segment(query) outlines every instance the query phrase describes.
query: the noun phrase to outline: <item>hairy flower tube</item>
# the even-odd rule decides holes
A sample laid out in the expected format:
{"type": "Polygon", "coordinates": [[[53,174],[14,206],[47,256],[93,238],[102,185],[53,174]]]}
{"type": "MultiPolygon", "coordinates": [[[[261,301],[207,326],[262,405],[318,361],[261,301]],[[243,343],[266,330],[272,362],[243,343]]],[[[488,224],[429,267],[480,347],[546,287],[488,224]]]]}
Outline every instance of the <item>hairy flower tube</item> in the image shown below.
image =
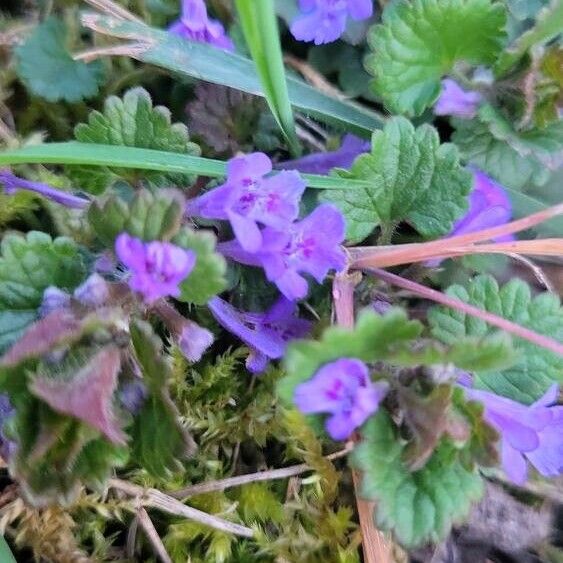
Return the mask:
{"type": "Polygon", "coordinates": [[[268,280],[275,284],[287,299],[296,300],[304,298],[308,292],[308,281],[302,274],[310,274],[318,283],[322,283],[331,269],[339,271],[345,267],[346,257],[341,245],[345,237],[345,221],[340,211],[330,204],[322,204],[305,218],[288,226],[285,230],[278,230],[268,227],[262,231],[263,243],[259,251],[253,254],[246,252],[236,240],[218,245],[218,249],[227,256],[244,264],[263,267],[268,280]]]}
{"type": "Polygon", "coordinates": [[[465,393],[468,398],[484,404],[484,418],[501,435],[501,452],[502,466],[509,479],[518,484],[524,483],[527,478],[527,459],[544,477],[556,477],[563,471],[563,405],[556,405],[559,386],[553,385],[539,400],[529,406],[520,403],[487,391],[466,388],[465,393]]]}
{"type": "Polygon", "coordinates": [[[297,159],[278,163],[277,167],[286,170],[296,170],[302,173],[318,174],[323,175],[327,174],[334,168],[349,168],[357,157],[361,154],[369,152],[371,144],[369,141],[365,141],[351,134],[346,134],[343,139],[340,148],[334,151],[313,153],[297,159]]]}
{"type": "Polygon", "coordinates": [[[478,108],[483,99],[481,94],[476,91],[464,91],[457,82],[451,79],[444,79],[442,82],[442,91],[434,107],[434,113],[437,115],[450,115],[465,119],[470,119],[475,117],[478,108]]]}
{"type": "Polygon", "coordinates": [[[30,181],[16,176],[9,171],[0,169],[0,183],[4,188],[4,192],[8,195],[12,195],[20,190],[24,190],[34,192],[56,203],[72,209],[82,209],[88,206],[90,202],[88,199],[74,195],[52,187],[43,183],[30,181]]]}
{"type": "Polygon", "coordinates": [[[328,434],[335,440],[345,440],[366,421],[368,417],[375,413],[388,391],[388,382],[371,382],[367,365],[358,359],[350,358],[342,358],[322,366],[310,380],[297,386],[294,395],[294,402],[297,408],[305,414],[328,414],[325,425],[328,434]]]}
{"type": "Polygon", "coordinates": [[[187,39],[203,43],[207,43],[226,50],[233,51],[235,46],[232,41],[226,34],[223,25],[218,21],[209,18],[204,0],[182,0],[182,12],[180,18],[171,24],[169,31],[187,39]]]}
{"type": "Polygon", "coordinates": [[[255,153],[232,159],[227,164],[227,179],[224,184],[187,203],[188,214],[211,219],[229,220],[235,235],[242,248],[249,252],[257,252],[262,244],[262,235],[259,225],[283,229],[290,223],[297,218],[301,197],[305,189],[305,183],[296,171],[281,172],[269,177],[264,177],[272,171],[272,163],[264,153],[255,153]]]}
{"type": "Polygon", "coordinates": [[[115,248],[117,257],[130,271],[129,285],[131,289],[141,294],[147,303],[151,304],[161,297],[171,296],[177,298],[180,294],[179,285],[190,273],[195,265],[196,259],[195,253],[168,242],[155,241],[145,242],[122,232],[116,239],[115,248]]]}
{"type": "Polygon", "coordinates": [[[348,17],[357,21],[369,18],[373,12],[373,0],[299,0],[299,8],[301,13],[292,23],[290,29],[293,36],[298,40],[312,42],[318,45],[332,42],[336,40],[344,33],[348,17]]]}
{"type": "Polygon", "coordinates": [[[297,308],[295,304],[282,297],[277,300],[268,311],[261,313],[239,311],[217,296],[209,301],[208,305],[214,317],[222,326],[242,340],[250,348],[250,354],[246,363],[247,369],[253,373],[260,373],[265,370],[270,360],[281,358],[285,352],[288,342],[294,339],[303,337],[310,331],[311,323],[296,316],[297,308]]]}

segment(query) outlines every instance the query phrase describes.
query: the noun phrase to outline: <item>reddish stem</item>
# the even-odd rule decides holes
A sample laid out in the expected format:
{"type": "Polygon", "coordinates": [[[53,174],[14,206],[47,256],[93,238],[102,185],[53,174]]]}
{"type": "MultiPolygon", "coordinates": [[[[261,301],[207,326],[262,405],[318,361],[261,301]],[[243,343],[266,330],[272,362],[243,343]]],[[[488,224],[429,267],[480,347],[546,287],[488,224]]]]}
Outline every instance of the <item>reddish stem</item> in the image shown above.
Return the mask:
{"type": "Polygon", "coordinates": [[[365,268],[365,270],[375,275],[381,279],[391,284],[413,292],[425,298],[460,311],[483,320],[490,324],[539,346],[547,349],[559,355],[563,356],[563,344],[519,325],[501,317],[468,304],[464,302],[412,281],[378,268],[365,268]]]}

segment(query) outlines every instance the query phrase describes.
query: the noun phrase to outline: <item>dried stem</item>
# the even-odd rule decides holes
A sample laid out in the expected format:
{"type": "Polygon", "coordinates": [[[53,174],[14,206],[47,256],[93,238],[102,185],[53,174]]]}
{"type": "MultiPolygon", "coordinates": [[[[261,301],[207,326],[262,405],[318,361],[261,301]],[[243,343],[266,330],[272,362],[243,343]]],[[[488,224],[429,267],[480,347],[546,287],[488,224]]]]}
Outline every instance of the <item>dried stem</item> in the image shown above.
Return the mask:
{"type": "Polygon", "coordinates": [[[470,305],[464,302],[412,281],[378,268],[365,268],[365,270],[375,275],[386,282],[410,291],[425,298],[457,310],[485,321],[490,324],[523,339],[563,356],[563,344],[560,343],[548,337],[544,336],[489,312],[470,305]]]}
{"type": "Polygon", "coordinates": [[[146,489],[137,485],[118,479],[111,479],[109,482],[109,487],[122,491],[135,498],[140,507],[151,507],[176,516],[180,516],[228,533],[250,538],[254,536],[254,532],[251,528],[234,523],[185,505],[171,496],[165,494],[158,490],[150,488],[146,489]]]}
{"type": "MultiPolygon", "coordinates": [[[[174,498],[183,499],[197,495],[215,491],[219,491],[253,482],[266,481],[288,478],[312,470],[310,466],[306,464],[301,464],[288,467],[265,471],[196,484],[177,491],[167,493],[174,498]]],[[[332,460],[340,458],[348,454],[352,449],[353,446],[351,442],[342,450],[326,456],[327,459],[332,460]]]]}
{"type": "Polygon", "coordinates": [[[536,264],[532,261],[525,257],[518,254],[507,253],[507,257],[508,256],[517,261],[521,263],[530,269],[539,282],[549,291],[556,294],[556,290],[551,281],[544,271],[536,264]]]}
{"type": "Polygon", "coordinates": [[[77,61],[80,60],[89,63],[97,59],[108,56],[124,56],[132,58],[137,58],[148,49],[149,46],[147,42],[135,42],[126,44],[107,47],[92,48],[73,55],[73,59],[77,61]]]}
{"type": "MultiPolygon", "coordinates": [[[[352,471],[353,482],[362,536],[362,546],[365,563],[389,563],[393,562],[392,553],[392,546],[387,542],[384,534],[375,527],[373,517],[375,506],[373,502],[361,498],[359,490],[360,476],[356,471],[352,471]]],[[[352,328],[355,322],[354,311],[354,289],[361,279],[361,275],[357,272],[353,274],[338,274],[334,280],[332,293],[337,325],[352,328]]]]}
{"type": "Polygon", "coordinates": [[[121,20],[127,20],[144,24],[144,22],[136,16],[121,6],[110,0],[83,0],[103,13],[107,14],[121,20]]]}
{"type": "Polygon", "coordinates": [[[171,558],[167,552],[163,543],[146,510],[142,507],[138,509],[137,520],[140,527],[142,528],[150,542],[156,555],[162,563],[173,563],[171,558]]]}

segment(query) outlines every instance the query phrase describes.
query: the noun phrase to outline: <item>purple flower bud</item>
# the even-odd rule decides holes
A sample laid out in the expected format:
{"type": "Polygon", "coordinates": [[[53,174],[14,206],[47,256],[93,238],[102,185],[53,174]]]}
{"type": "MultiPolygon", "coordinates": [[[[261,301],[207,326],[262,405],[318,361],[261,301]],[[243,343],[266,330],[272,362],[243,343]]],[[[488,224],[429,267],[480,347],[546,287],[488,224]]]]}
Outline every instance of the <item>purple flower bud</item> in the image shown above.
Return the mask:
{"type": "Polygon", "coordinates": [[[205,352],[214,342],[214,337],[213,333],[193,322],[186,319],[178,343],[181,350],[185,357],[191,362],[198,362],[202,357],[205,352]]]}
{"type": "Polygon", "coordinates": [[[326,421],[325,427],[329,435],[336,440],[345,440],[358,428],[378,409],[380,403],[386,395],[389,387],[387,382],[381,382],[373,383],[370,378],[368,368],[361,360],[350,358],[341,358],[320,368],[310,380],[297,386],[294,395],[294,401],[297,408],[305,414],[321,414],[326,413],[331,415],[326,421]]]}
{"type": "Polygon", "coordinates": [[[94,273],[89,276],[85,282],[76,288],[73,295],[81,304],[91,307],[98,307],[104,305],[110,296],[110,290],[108,282],[97,273],[94,273]]]}
{"type": "Polygon", "coordinates": [[[264,371],[270,359],[278,359],[282,357],[290,340],[303,337],[310,331],[311,323],[295,316],[297,308],[295,304],[282,297],[267,311],[263,313],[252,313],[239,311],[218,297],[214,297],[209,301],[208,305],[216,320],[225,328],[240,338],[251,349],[246,365],[250,372],[257,373],[264,371]]]}
{"type": "MultiPolygon", "coordinates": [[[[473,187],[469,197],[469,209],[465,215],[455,223],[450,236],[466,234],[508,223],[512,217],[512,208],[510,200],[504,188],[478,168],[470,168],[473,175],[473,187]]],[[[505,242],[514,240],[514,235],[506,235],[493,239],[498,242],[505,242]]]]}
{"type": "Polygon", "coordinates": [[[0,170],[0,184],[4,185],[5,194],[12,195],[20,190],[25,190],[37,193],[49,199],[54,202],[65,206],[69,208],[78,209],[82,209],[88,206],[90,202],[89,200],[81,197],[75,196],[66,192],[53,188],[49,185],[37,182],[33,182],[17,177],[7,170],[0,170]]]}
{"type": "Polygon", "coordinates": [[[149,305],[158,299],[167,296],[178,297],[180,293],[179,285],[190,273],[195,265],[196,259],[195,253],[168,242],[155,241],[145,242],[122,232],[116,239],[115,247],[118,258],[132,272],[128,283],[131,289],[140,293],[149,305]]]}
{"type": "Polygon", "coordinates": [[[238,157],[230,160],[227,167],[227,181],[222,185],[189,202],[186,211],[191,215],[196,215],[207,218],[229,220],[235,235],[242,248],[249,252],[257,252],[262,244],[262,234],[257,224],[282,229],[298,217],[300,199],[305,189],[305,183],[296,171],[286,171],[267,178],[264,176],[272,171],[272,163],[264,153],[254,153],[242,157],[238,157]]]}
{"type": "Polygon", "coordinates": [[[109,252],[100,255],[96,260],[94,264],[94,269],[97,273],[102,274],[109,274],[113,273],[116,267],[115,261],[113,257],[109,252]]]}
{"type": "Polygon", "coordinates": [[[373,12],[373,0],[298,0],[301,13],[292,23],[290,29],[293,36],[298,40],[312,42],[318,45],[335,41],[344,33],[348,16],[357,21],[369,18],[373,12]]]}
{"type": "Polygon", "coordinates": [[[339,272],[346,266],[346,256],[341,246],[345,236],[345,222],[340,210],[329,204],[322,204],[301,221],[290,225],[282,231],[268,227],[262,231],[263,245],[256,254],[247,253],[235,240],[218,245],[219,250],[227,256],[244,264],[263,267],[267,278],[277,286],[287,299],[296,300],[305,297],[308,291],[308,284],[302,273],[310,274],[318,283],[322,283],[331,268],[339,272]]]}
{"type": "Polygon", "coordinates": [[[71,296],[66,292],[54,286],[49,286],[44,291],[42,301],[38,311],[40,317],[44,317],[56,310],[69,307],[71,296]]]}
{"type": "Polygon", "coordinates": [[[118,397],[119,401],[124,408],[133,415],[138,413],[142,407],[148,395],[147,389],[144,383],[140,380],[133,380],[124,384],[118,393],[118,397]]]}
{"type": "Polygon", "coordinates": [[[234,51],[234,45],[232,41],[225,33],[223,25],[218,21],[209,18],[204,0],[182,0],[182,13],[180,18],[171,24],[169,31],[189,40],[203,43],[207,43],[229,51],[234,51]]]}
{"type": "Polygon", "coordinates": [[[348,133],[344,138],[341,146],[338,150],[330,152],[322,152],[310,154],[299,159],[286,161],[278,163],[276,167],[286,170],[296,170],[302,173],[319,174],[323,175],[327,174],[334,168],[349,168],[357,157],[361,154],[369,151],[371,143],[363,140],[348,133]]]}
{"type": "Polygon", "coordinates": [[[482,402],[484,406],[484,418],[501,435],[501,454],[503,470],[514,483],[521,484],[527,480],[527,469],[526,458],[544,477],[556,477],[563,471],[563,406],[555,405],[559,386],[553,385],[538,401],[528,406],[490,392],[466,388],[465,393],[469,399],[482,402]]]}
{"type": "Polygon", "coordinates": [[[0,455],[5,462],[8,462],[17,448],[17,444],[6,436],[4,428],[6,423],[16,412],[7,394],[1,392],[0,397],[0,455]]]}
{"type": "Polygon", "coordinates": [[[461,88],[458,83],[450,79],[444,79],[442,82],[442,91],[434,107],[434,113],[437,115],[450,115],[466,119],[470,119],[476,116],[478,107],[482,100],[482,95],[476,91],[466,91],[461,88]]]}

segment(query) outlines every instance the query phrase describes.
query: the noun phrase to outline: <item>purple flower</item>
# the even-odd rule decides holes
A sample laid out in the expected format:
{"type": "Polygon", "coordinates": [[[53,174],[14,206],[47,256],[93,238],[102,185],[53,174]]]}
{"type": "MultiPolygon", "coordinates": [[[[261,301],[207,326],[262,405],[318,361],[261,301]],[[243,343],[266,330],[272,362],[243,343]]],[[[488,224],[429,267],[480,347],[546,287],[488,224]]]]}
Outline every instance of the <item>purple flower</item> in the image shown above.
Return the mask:
{"type": "Polygon", "coordinates": [[[169,242],[154,241],[146,243],[125,233],[121,233],[116,240],[115,247],[118,258],[132,272],[128,283],[131,289],[142,294],[146,302],[150,304],[162,297],[171,296],[177,298],[180,294],[179,284],[191,273],[196,261],[196,256],[192,251],[183,249],[169,242]]]}
{"type": "Polygon", "coordinates": [[[229,51],[234,51],[234,45],[232,41],[225,33],[223,25],[218,21],[209,18],[204,0],[182,0],[182,13],[180,18],[171,24],[169,31],[189,40],[204,43],[208,43],[229,51]]]}
{"type": "Polygon", "coordinates": [[[341,147],[337,151],[313,153],[299,159],[286,161],[278,163],[277,167],[286,170],[297,170],[302,173],[321,174],[328,174],[331,169],[336,168],[349,168],[357,157],[361,154],[369,151],[371,143],[363,140],[351,134],[347,134],[343,139],[341,147]]]}
{"type": "Polygon", "coordinates": [[[5,426],[8,421],[17,413],[11,402],[8,394],[4,393],[0,393],[0,456],[5,462],[9,462],[11,457],[17,451],[17,444],[6,435],[5,426]]]}
{"type": "Polygon", "coordinates": [[[208,305],[216,320],[225,328],[240,338],[250,348],[250,354],[246,363],[248,370],[254,373],[259,373],[264,371],[270,359],[278,359],[282,357],[290,340],[303,337],[310,331],[311,322],[296,317],[296,305],[282,297],[267,311],[263,313],[243,312],[236,309],[220,298],[214,297],[209,301],[208,305]]]}
{"type": "Polygon", "coordinates": [[[312,41],[317,45],[328,43],[336,40],[344,33],[348,16],[355,20],[362,20],[371,17],[373,10],[373,0],[299,0],[299,6],[301,13],[292,23],[290,29],[292,34],[297,40],[306,41],[312,41]]]}
{"type": "Polygon", "coordinates": [[[442,82],[442,91],[434,107],[434,113],[437,115],[451,115],[466,119],[470,119],[476,116],[478,107],[482,100],[481,94],[476,91],[466,91],[461,88],[458,83],[451,79],[444,79],[442,82]]]}
{"type": "Polygon", "coordinates": [[[563,406],[554,405],[557,399],[558,385],[553,385],[538,401],[528,406],[490,392],[466,388],[465,393],[469,399],[482,402],[484,406],[484,418],[501,435],[501,455],[503,468],[507,476],[517,484],[525,483],[527,476],[526,458],[545,477],[555,477],[563,471],[563,406]]]}
{"type": "Polygon", "coordinates": [[[84,283],[77,287],[74,291],[74,298],[84,305],[92,307],[98,307],[104,304],[108,299],[110,295],[110,290],[108,282],[97,273],[93,273],[88,277],[84,283]]]}
{"type": "Polygon", "coordinates": [[[71,296],[66,292],[54,286],[49,286],[44,291],[42,301],[38,312],[40,317],[42,318],[48,315],[57,309],[68,308],[70,305],[71,296]]]}
{"type": "Polygon", "coordinates": [[[284,171],[270,177],[263,177],[272,170],[272,163],[264,153],[254,153],[245,156],[231,159],[227,166],[227,181],[222,185],[189,202],[187,206],[187,213],[211,219],[228,219],[242,248],[249,252],[257,252],[262,244],[262,234],[257,224],[283,229],[297,217],[299,210],[299,203],[306,185],[296,171],[284,171]]]}
{"type": "Polygon", "coordinates": [[[191,362],[198,362],[202,357],[205,352],[214,342],[214,337],[213,333],[194,322],[186,319],[184,327],[179,338],[178,344],[185,357],[191,362]]]}
{"type": "Polygon", "coordinates": [[[134,379],[124,384],[118,392],[118,399],[122,406],[130,413],[134,415],[140,411],[149,393],[145,384],[139,379],[134,379]]]}
{"type": "Polygon", "coordinates": [[[339,271],[346,266],[346,256],[341,246],[345,236],[345,222],[340,210],[329,204],[322,204],[301,221],[292,224],[282,231],[268,227],[262,231],[263,244],[260,250],[253,254],[247,252],[235,241],[219,244],[218,248],[227,256],[244,264],[263,267],[268,280],[274,283],[289,301],[304,298],[308,291],[308,284],[302,273],[310,274],[320,284],[331,269],[339,271]]]}
{"type": "Polygon", "coordinates": [[[297,386],[294,395],[294,403],[300,411],[306,414],[316,414],[327,413],[331,415],[326,421],[325,427],[329,435],[336,440],[343,440],[349,437],[353,431],[362,425],[370,415],[376,412],[388,389],[388,382],[373,383],[370,378],[367,366],[361,360],[350,358],[341,358],[320,368],[310,380],[297,386]]]}
{"type": "Polygon", "coordinates": [[[30,181],[17,177],[7,170],[0,170],[0,184],[3,184],[6,195],[12,195],[21,190],[31,191],[39,194],[54,202],[65,206],[69,208],[78,209],[82,209],[88,206],[90,202],[88,199],[82,198],[54,188],[44,183],[30,181]]]}

